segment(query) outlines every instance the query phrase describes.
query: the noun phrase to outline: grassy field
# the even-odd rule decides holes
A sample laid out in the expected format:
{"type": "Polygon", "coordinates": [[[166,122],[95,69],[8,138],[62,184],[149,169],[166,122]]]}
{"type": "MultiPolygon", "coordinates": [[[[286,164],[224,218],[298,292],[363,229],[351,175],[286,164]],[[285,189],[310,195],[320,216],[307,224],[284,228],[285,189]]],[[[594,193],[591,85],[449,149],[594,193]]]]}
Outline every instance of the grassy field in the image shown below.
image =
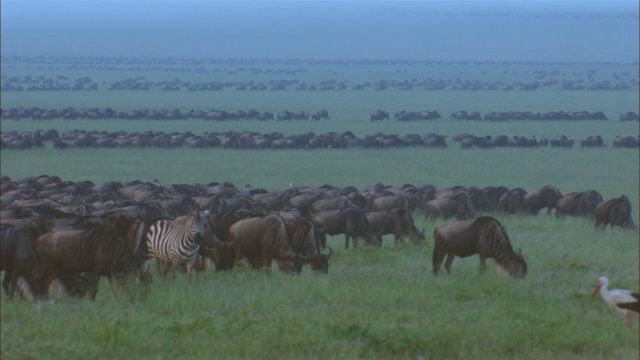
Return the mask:
{"type": "MultiPolygon", "coordinates": [[[[632,330],[625,328],[625,318],[608,309],[601,299],[588,297],[599,275],[608,275],[612,286],[639,291],[638,232],[609,229],[595,232],[593,219],[559,219],[543,214],[527,217],[496,217],[505,225],[515,249],[521,248],[530,269],[525,280],[519,281],[489,271],[478,276],[478,257],[454,260],[451,276],[431,274],[432,232],[445,220],[429,221],[414,213],[415,224],[427,234],[426,244],[393,246],[392,238],[385,235],[382,248],[343,249],[343,236],[328,238],[334,251],[328,275],[313,274],[306,268],[300,276],[287,276],[275,271],[250,271],[242,268],[226,273],[202,273],[189,280],[180,275],[163,283],[156,278],[146,301],[115,299],[104,279],[95,304],[87,300],[58,299],[55,303],[10,301],[2,294],[1,358],[6,359],[39,358],[324,358],[537,359],[638,359],[640,344],[638,318],[632,330]]],[[[351,185],[361,189],[378,182],[388,185],[489,186],[521,187],[531,190],[551,183],[564,193],[595,188],[607,199],[625,194],[632,200],[634,222],[639,223],[639,150],[606,148],[602,149],[522,149],[462,150],[449,139],[448,149],[339,150],[293,151],[102,149],[56,151],[51,148],[2,152],[1,174],[16,178],[46,174],[73,181],[160,180],[161,184],[224,182],[276,190],[290,186],[351,185]]],[[[602,135],[608,145],[616,135],[638,134],[638,124],[622,124],[617,121],[577,123],[483,123],[453,122],[447,119],[424,123],[401,124],[394,121],[372,124],[367,119],[372,110],[438,110],[447,118],[450,111],[565,110],[603,111],[611,117],[625,111],[638,111],[638,90],[623,92],[540,92],[390,91],[379,92],[266,92],[166,93],[156,92],[2,93],[2,107],[45,107],[180,108],[254,109],[267,111],[327,109],[332,117],[329,121],[292,123],[246,121],[218,123],[198,121],[180,122],[2,121],[2,130],[72,129],[101,130],[225,131],[236,130],[294,133],[350,130],[360,137],[378,131],[401,134],[434,132],[451,136],[462,131],[480,135],[602,135]]],[[[427,68],[397,75],[395,67],[375,70],[315,69],[304,74],[308,79],[347,78],[352,80],[425,76],[427,68]]],[[[140,74],[94,73],[93,79],[123,78],[140,74]]],[[[429,70],[442,77],[458,74],[452,68],[429,70]]],[[[481,76],[498,76],[498,69],[481,76]]]]}

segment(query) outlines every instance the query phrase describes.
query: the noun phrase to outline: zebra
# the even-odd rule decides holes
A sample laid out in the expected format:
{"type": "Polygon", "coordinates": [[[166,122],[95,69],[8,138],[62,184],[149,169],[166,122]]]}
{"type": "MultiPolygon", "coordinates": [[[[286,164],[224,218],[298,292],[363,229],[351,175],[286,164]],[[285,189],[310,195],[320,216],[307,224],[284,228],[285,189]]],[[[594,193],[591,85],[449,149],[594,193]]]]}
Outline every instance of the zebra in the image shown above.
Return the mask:
{"type": "Polygon", "coordinates": [[[186,265],[187,274],[190,275],[198,258],[201,242],[208,235],[209,229],[207,219],[207,211],[201,213],[197,207],[192,214],[177,218],[173,221],[169,220],[160,220],[151,225],[147,234],[147,246],[149,254],[154,264],[156,265],[161,276],[164,277],[170,268],[176,268],[177,266],[186,265]]]}

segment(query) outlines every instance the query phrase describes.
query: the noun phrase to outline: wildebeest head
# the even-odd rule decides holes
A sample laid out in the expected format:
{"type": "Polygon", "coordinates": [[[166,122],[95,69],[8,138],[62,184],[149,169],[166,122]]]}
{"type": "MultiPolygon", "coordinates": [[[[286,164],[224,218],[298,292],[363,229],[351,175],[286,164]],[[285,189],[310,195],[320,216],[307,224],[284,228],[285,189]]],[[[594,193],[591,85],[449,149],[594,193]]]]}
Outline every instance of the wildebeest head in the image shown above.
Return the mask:
{"type": "Polygon", "coordinates": [[[523,255],[519,249],[518,252],[514,252],[512,256],[504,260],[501,265],[509,274],[515,278],[521,279],[524,278],[527,272],[527,265],[523,255]]]}
{"type": "Polygon", "coordinates": [[[329,265],[329,260],[332,254],[332,250],[330,246],[327,246],[329,250],[329,254],[320,254],[316,257],[310,261],[311,266],[313,271],[317,271],[323,273],[328,273],[329,265]]]}

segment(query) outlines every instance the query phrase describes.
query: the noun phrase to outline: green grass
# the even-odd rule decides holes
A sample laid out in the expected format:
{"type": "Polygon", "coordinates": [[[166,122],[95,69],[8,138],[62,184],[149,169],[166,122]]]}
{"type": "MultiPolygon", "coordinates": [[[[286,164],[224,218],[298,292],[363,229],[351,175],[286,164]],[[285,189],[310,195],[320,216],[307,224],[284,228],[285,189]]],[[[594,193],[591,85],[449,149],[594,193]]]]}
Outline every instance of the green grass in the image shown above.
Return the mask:
{"type": "MultiPolygon", "coordinates": [[[[637,359],[640,346],[637,319],[632,331],[625,327],[626,319],[610,310],[600,298],[588,299],[598,277],[608,275],[612,286],[638,291],[638,231],[611,229],[595,232],[593,220],[578,218],[557,219],[542,213],[534,217],[497,217],[505,225],[515,249],[521,248],[530,269],[525,281],[502,277],[490,270],[480,276],[478,256],[454,261],[451,275],[431,275],[432,230],[445,220],[429,221],[415,213],[416,226],[427,234],[426,245],[393,245],[393,237],[385,235],[382,248],[358,248],[345,251],[343,235],[328,238],[334,251],[328,275],[313,274],[306,268],[300,276],[288,276],[275,271],[250,271],[242,268],[226,273],[200,273],[189,281],[180,275],[162,282],[156,278],[145,301],[116,300],[104,279],[95,303],[85,300],[57,299],[56,303],[10,301],[2,294],[1,359],[44,358],[310,358],[551,359],[637,359]]],[[[534,189],[551,183],[564,192],[597,189],[606,199],[626,194],[632,201],[634,222],[639,223],[639,151],[624,149],[502,149],[461,151],[451,140],[447,149],[339,150],[298,151],[99,149],[58,151],[51,148],[22,151],[2,150],[1,174],[16,178],[48,174],[75,181],[160,180],[161,184],[224,182],[278,190],[289,186],[352,185],[360,189],[378,182],[391,185],[481,186],[496,185],[534,189]]],[[[226,123],[127,121],[2,121],[1,130],[71,129],[144,131],[214,131],[243,130],[285,133],[351,131],[361,136],[378,131],[403,134],[436,132],[450,136],[462,132],[486,135],[602,135],[608,144],[618,134],[638,134],[638,124],[622,124],[616,121],[577,123],[505,123],[495,124],[441,121],[410,124],[368,122],[371,110],[436,109],[446,116],[453,110],[503,111],[510,110],[600,110],[612,117],[624,111],[638,111],[638,91],[620,92],[432,92],[418,91],[348,92],[218,92],[209,94],[177,93],[2,93],[2,107],[110,107],[121,109],[145,107],[247,109],[266,111],[327,109],[333,117],[330,121],[293,123],[239,121],[226,123]]],[[[299,77],[310,79],[362,79],[426,77],[427,69],[409,68],[407,74],[395,75],[395,68],[335,69],[337,76],[315,67],[299,77]]],[[[69,74],[72,78],[90,74],[95,79],[124,78],[140,74],[116,73],[77,74],[69,74]]],[[[457,69],[433,69],[432,77],[456,77],[457,69]]],[[[164,79],[167,74],[144,74],[164,79]]],[[[486,76],[498,76],[498,69],[486,76]]]]}

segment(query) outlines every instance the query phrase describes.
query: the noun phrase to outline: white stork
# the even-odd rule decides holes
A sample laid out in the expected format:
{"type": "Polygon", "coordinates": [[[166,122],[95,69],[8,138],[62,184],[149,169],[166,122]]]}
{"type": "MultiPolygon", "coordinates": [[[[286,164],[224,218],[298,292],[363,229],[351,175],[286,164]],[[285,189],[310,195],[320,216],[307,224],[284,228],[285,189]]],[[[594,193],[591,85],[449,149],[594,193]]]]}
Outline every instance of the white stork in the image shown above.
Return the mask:
{"type": "Polygon", "coordinates": [[[640,293],[633,293],[629,290],[623,289],[614,289],[608,290],[608,280],[605,276],[600,277],[596,286],[590,297],[593,297],[598,292],[599,292],[604,301],[611,307],[623,314],[627,315],[628,327],[632,329],[632,312],[639,313],[640,311],[640,293]]]}

